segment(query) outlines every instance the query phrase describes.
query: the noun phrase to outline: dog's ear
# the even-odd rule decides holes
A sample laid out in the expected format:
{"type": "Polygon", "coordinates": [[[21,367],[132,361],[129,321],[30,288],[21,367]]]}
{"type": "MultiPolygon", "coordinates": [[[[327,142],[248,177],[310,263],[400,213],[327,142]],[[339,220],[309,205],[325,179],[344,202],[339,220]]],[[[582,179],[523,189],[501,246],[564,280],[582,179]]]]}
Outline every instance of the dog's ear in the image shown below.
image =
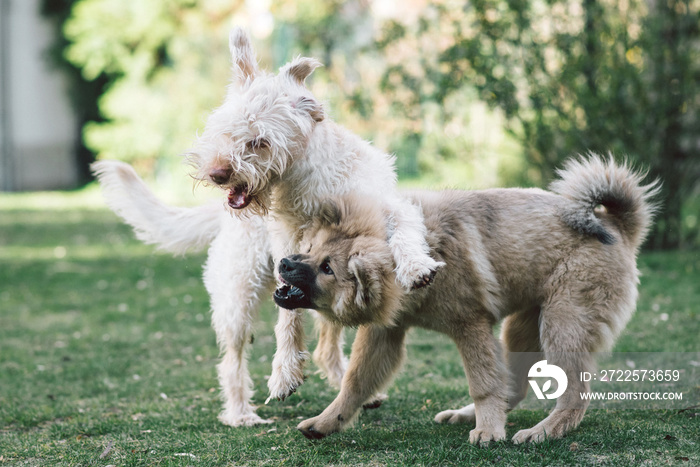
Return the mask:
{"type": "MultiPolygon", "coordinates": [[[[280,69],[280,75],[284,76],[297,85],[304,86],[305,79],[318,67],[323,65],[320,62],[312,58],[298,57],[291,62],[280,69]]],[[[322,121],[325,117],[325,113],[321,104],[311,97],[302,96],[292,103],[293,107],[306,112],[317,122],[322,121]]]]}
{"type": "Polygon", "coordinates": [[[321,221],[323,225],[337,225],[340,223],[342,216],[341,209],[337,202],[333,200],[328,199],[323,201],[320,208],[318,217],[321,221]]]}
{"type": "Polygon", "coordinates": [[[294,82],[300,85],[304,85],[305,80],[317,67],[322,66],[321,62],[312,58],[298,57],[291,62],[280,69],[280,74],[283,74],[287,76],[294,82]]]}
{"type": "Polygon", "coordinates": [[[355,277],[357,286],[354,302],[357,307],[364,309],[371,303],[375,303],[381,301],[381,277],[379,277],[379,271],[370,267],[373,261],[369,258],[366,258],[364,254],[358,254],[350,258],[348,265],[348,271],[355,277]]]}
{"type": "Polygon", "coordinates": [[[235,28],[230,32],[229,39],[229,45],[232,58],[232,68],[234,80],[240,85],[244,84],[247,80],[253,80],[259,73],[255,54],[247,34],[240,28],[235,28]]]}
{"type": "Polygon", "coordinates": [[[356,288],[354,300],[354,304],[360,312],[359,319],[355,324],[379,324],[385,326],[393,326],[400,312],[401,306],[402,288],[395,282],[395,278],[392,272],[392,263],[388,250],[382,252],[369,250],[351,257],[348,263],[348,271],[354,276],[356,283],[356,288]]]}
{"type": "Polygon", "coordinates": [[[306,96],[301,96],[293,105],[293,107],[300,110],[308,113],[314,121],[319,122],[325,119],[325,113],[321,104],[314,99],[306,96]]]}

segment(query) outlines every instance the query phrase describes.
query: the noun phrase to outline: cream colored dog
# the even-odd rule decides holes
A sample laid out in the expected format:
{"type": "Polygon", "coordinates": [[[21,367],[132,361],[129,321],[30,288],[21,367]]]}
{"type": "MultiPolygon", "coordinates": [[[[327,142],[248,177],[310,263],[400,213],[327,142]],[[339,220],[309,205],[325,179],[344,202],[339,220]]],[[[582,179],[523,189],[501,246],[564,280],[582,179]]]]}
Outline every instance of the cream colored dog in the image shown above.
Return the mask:
{"type": "Polygon", "coordinates": [[[386,243],[387,206],[380,200],[351,195],[326,204],[302,242],[304,253],[282,259],[279,269],[284,285],[275,292],[275,301],[284,308],[315,308],[327,319],[345,326],[360,326],[352,350],[350,364],[337,397],[319,416],[300,423],[298,427],[308,438],[319,438],[343,429],[354,419],[363,403],[387,385],[403,360],[405,332],[414,325],[444,333],[454,340],[463,359],[473,404],[460,409],[441,412],[434,419],[441,423],[477,423],[469,442],[480,443],[505,439],[506,414],[524,398],[528,387],[528,370],[541,359],[564,370],[569,383],[550,415],[532,428],[519,431],[512,439],[517,443],[560,437],[579,424],[589,403],[578,395],[589,390],[589,383],[578,380],[579,371],[593,371],[591,352],[609,349],[635,309],[638,279],[635,256],[651,223],[654,208],[648,200],[656,193],[656,184],[641,186],[641,176],[626,168],[592,155],[588,158],[569,162],[550,192],[537,189],[499,189],[470,192],[451,191],[414,194],[413,201],[422,204],[432,257],[446,263],[431,287],[406,295],[395,285],[391,250],[386,243]],[[502,320],[501,344],[493,337],[492,327],[502,320]]]}
{"type": "MultiPolygon", "coordinates": [[[[397,195],[394,159],[332,121],[322,106],[305,86],[304,81],[320,63],[311,58],[298,58],[280,69],[275,76],[259,69],[249,39],[241,30],[234,30],[230,37],[234,77],[224,103],[209,116],[203,133],[189,156],[199,180],[217,185],[227,192],[228,213],[221,205],[181,208],[167,206],[157,199],[128,164],[112,161],[97,162],[94,167],[109,206],[133,226],[140,239],[177,253],[211,245],[203,279],[211,298],[213,325],[224,356],[217,370],[225,404],[219,419],[225,424],[235,426],[270,422],[260,418],[251,404],[252,386],[246,363],[245,346],[249,342],[260,301],[274,289],[275,280],[274,265],[282,258],[298,249],[298,240],[319,210],[323,199],[353,192],[379,199],[388,207],[392,227],[387,239],[396,267],[395,276],[398,284],[406,290],[428,284],[440,264],[429,256],[425,229],[420,208],[397,195]]],[[[304,344],[301,313],[281,309],[276,331],[278,344],[268,385],[271,398],[284,399],[304,381],[303,367],[307,354],[304,344]]],[[[339,386],[346,365],[340,328],[324,320],[314,359],[333,385],[339,386]]]]}

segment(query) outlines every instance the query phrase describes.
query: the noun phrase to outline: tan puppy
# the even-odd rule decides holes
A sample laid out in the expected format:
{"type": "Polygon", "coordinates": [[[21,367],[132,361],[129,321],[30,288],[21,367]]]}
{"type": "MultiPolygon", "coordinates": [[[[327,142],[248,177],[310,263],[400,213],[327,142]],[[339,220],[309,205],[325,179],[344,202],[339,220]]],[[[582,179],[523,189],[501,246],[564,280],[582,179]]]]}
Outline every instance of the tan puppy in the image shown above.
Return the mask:
{"type": "Polygon", "coordinates": [[[278,269],[285,284],[275,292],[275,301],[284,308],[314,308],[328,319],[346,326],[360,326],[339,395],[322,414],[297,426],[308,438],[319,438],[343,429],[372,395],[382,390],[403,361],[405,332],[413,325],[445,333],[455,341],[464,363],[473,404],[460,409],[441,412],[434,419],[441,423],[477,422],[469,437],[472,444],[505,439],[506,414],[527,394],[529,369],[542,359],[563,369],[569,382],[549,416],[533,428],[519,431],[513,439],[516,443],[560,437],[579,424],[589,403],[578,396],[589,389],[588,382],[579,381],[578,371],[593,371],[591,352],[609,349],[636,307],[638,276],[635,257],[650,225],[654,209],[648,200],[657,192],[656,184],[641,186],[642,175],[593,155],[569,162],[550,192],[537,189],[501,189],[471,192],[451,191],[414,194],[413,199],[422,205],[433,259],[447,263],[432,287],[405,295],[394,281],[392,255],[387,243],[387,216],[380,199],[347,196],[327,203],[302,242],[304,254],[283,258],[278,269]],[[503,353],[491,327],[502,320],[503,353]]]}

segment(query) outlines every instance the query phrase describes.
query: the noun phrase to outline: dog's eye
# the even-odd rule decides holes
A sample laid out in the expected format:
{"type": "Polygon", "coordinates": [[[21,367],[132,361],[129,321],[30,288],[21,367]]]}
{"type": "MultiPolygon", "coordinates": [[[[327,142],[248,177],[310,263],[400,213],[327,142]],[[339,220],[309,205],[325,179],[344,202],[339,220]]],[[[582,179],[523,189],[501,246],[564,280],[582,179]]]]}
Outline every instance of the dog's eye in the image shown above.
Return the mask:
{"type": "Polygon", "coordinates": [[[333,275],[334,273],[330,265],[330,261],[328,259],[321,263],[320,268],[321,272],[322,272],[327,275],[333,275]]]}
{"type": "Polygon", "coordinates": [[[259,137],[254,139],[247,142],[246,145],[247,149],[250,150],[266,149],[270,147],[270,142],[268,139],[259,137]]]}

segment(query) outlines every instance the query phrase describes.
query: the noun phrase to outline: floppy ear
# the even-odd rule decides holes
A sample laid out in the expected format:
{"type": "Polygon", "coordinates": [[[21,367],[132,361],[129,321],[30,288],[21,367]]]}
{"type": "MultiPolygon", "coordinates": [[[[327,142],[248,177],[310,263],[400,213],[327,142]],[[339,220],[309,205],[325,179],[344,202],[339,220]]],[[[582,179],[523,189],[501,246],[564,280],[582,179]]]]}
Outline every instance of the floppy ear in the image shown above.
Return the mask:
{"type": "Polygon", "coordinates": [[[318,216],[321,221],[323,225],[337,225],[340,223],[342,216],[340,207],[335,200],[328,199],[323,201],[320,208],[318,216]]]}
{"type": "Polygon", "coordinates": [[[364,309],[371,303],[379,303],[381,300],[381,295],[382,279],[378,270],[369,267],[370,262],[361,253],[352,257],[348,264],[348,270],[356,278],[357,288],[354,302],[360,309],[364,309]]]}
{"type": "Polygon", "coordinates": [[[298,57],[290,63],[281,68],[280,73],[286,75],[297,84],[304,85],[305,80],[317,67],[322,66],[321,62],[312,58],[298,57]]]}
{"type": "Polygon", "coordinates": [[[247,80],[253,80],[259,73],[255,53],[248,37],[244,31],[240,28],[235,28],[230,32],[229,39],[229,45],[232,58],[232,68],[234,80],[240,85],[244,84],[247,80]]]}

